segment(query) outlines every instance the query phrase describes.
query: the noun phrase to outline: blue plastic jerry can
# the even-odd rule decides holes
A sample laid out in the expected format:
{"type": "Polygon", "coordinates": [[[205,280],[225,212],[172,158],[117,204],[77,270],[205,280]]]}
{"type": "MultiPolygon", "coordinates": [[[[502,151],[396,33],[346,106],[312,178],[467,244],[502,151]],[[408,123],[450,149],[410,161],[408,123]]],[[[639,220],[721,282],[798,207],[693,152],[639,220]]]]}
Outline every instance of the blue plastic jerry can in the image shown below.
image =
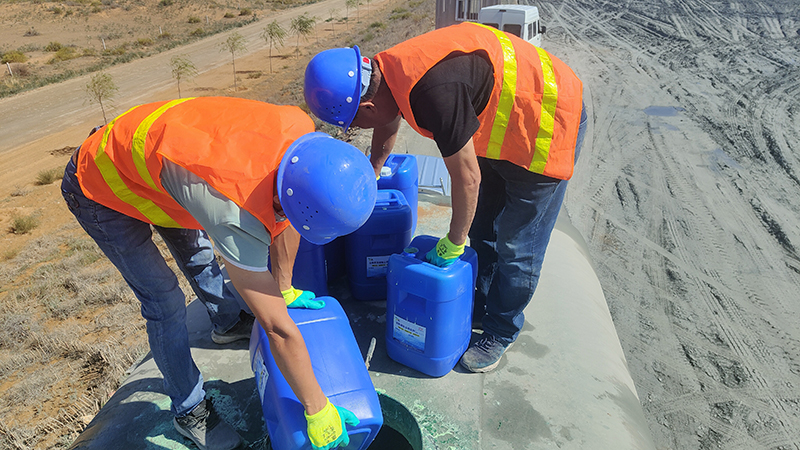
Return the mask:
{"type": "Polygon", "coordinates": [[[348,282],[353,298],[360,301],[379,300],[386,299],[387,293],[386,275],[389,259],[392,254],[401,252],[410,243],[412,235],[411,210],[401,191],[390,189],[378,191],[376,203],[370,217],[359,229],[345,237],[346,247],[345,254],[348,282]]]}
{"type": "Polygon", "coordinates": [[[405,154],[390,154],[382,167],[381,176],[377,183],[379,190],[391,189],[398,190],[402,192],[412,212],[412,237],[415,231],[417,222],[419,179],[417,159],[415,155],[405,154]]]}
{"type": "Polygon", "coordinates": [[[328,283],[332,283],[342,277],[346,274],[345,246],[345,236],[341,236],[324,245],[324,251],[327,273],[328,283]]]}
{"type": "MultiPolygon", "coordinates": [[[[323,296],[328,295],[328,266],[325,247],[321,245],[314,244],[304,238],[301,237],[298,250],[293,268],[292,286],[297,289],[313,292],[317,296],[323,296]]],[[[268,259],[268,267],[271,271],[271,256],[268,259]]]]}
{"type": "MultiPolygon", "coordinates": [[[[383,418],[378,397],[362,357],[347,316],[337,301],[331,297],[323,297],[327,305],[320,310],[302,309],[289,309],[289,314],[297,325],[305,341],[315,375],[323,392],[333,404],[351,411],[360,421],[359,425],[347,429],[351,443],[343,449],[352,450],[364,450],[372,443],[383,423],[383,418]]],[[[250,341],[250,357],[270,441],[274,450],[310,450],[312,447],[307,435],[307,423],[304,416],[304,409],[278,368],[270,351],[268,339],[262,327],[256,321],[250,341]]]]}
{"type": "Polygon", "coordinates": [[[436,245],[438,238],[423,235],[415,238],[403,253],[391,255],[387,278],[388,287],[386,325],[386,338],[387,353],[391,359],[431,376],[438,377],[449,373],[466,350],[470,340],[472,311],[477,270],[477,255],[471,247],[465,247],[464,254],[449,267],[441,268],[424,261],[426,253],[436,245]]]}

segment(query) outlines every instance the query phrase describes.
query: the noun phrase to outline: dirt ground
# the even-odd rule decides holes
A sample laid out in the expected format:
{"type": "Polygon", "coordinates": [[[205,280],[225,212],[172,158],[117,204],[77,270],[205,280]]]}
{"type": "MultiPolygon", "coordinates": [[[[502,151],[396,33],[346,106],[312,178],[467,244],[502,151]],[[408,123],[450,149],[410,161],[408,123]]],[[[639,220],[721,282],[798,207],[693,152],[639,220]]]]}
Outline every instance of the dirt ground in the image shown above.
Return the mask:
{"type": "Polygon", "coordinates": [[[587,240],[643,406],[659,449],[799,449],[800,441],[800,205],[798,172],[800,143],[800,9],[791,1],[724,2],[667,0],[652,2],[568,1],[539,4],[548,27],[544,46],[567,61],[585,81],[585,97],[592,114],[589,143],[581,156],[566,202],[570,216],[587,240]]]}
{"type": "MultiPolygon", "coordinates": [[[[601,0],[565,0],[538,4],[547,29],[543,46],[572,66],[584,82],[586,105],[591,114],[589,132],[566,199],[567,213],[586,238],[657,448],[683,450],[751,450],[800,449],[800,184],[800,101],[800,10],[792,0],[729,2],[672,0],[608,2],[601,0]]],[[[59,219],[26,237],[2,234],[0,245],[8,254],[45,234],[58,234],[69,218],[61,207],[55,186],[31,186],[37,171],[64,163],[66,157],[50,151],[79,143],[84,129],[77,125],[3,152],[4,170],[0,185],[1,228],[7,228],[12,211],[58,211],[59,219]],[[33,191],[26,196],[10,196],[18,184],[33,191]]],[[[235,94],[290,103],[298,97],[298,77],[246,79],[246,71],[265,70],[263,50],[241,66],[245,91],[235,94]]],[[[207,72],[196,78],[190,94],[230,93],[229,66],[207,72]]],[[[407,21],[374,34],[414,33],[407,21]]],[[[304,58],[282,58],[287,74],[303,65],[304,58]]],[[[365,54],[375,53],[385,42],[377,38],[365,44],[365,54]]],[[[0,385],[0,396],[8,396],[10,381],[0,385]]],[[[339,39],[358,44],[363,34],[339,39]]],[[[390,0],[387,12],[401,4],[390,0]]],[[[175,95],[162,90],[149,95],[175,95]]]]}

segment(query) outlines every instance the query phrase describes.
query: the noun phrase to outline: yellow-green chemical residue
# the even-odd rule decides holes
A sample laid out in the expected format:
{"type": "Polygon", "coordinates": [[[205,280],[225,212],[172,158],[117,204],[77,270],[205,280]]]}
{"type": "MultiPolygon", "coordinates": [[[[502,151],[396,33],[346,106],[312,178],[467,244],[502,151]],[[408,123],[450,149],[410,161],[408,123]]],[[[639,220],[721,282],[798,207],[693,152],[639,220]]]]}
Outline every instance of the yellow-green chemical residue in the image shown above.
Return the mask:
{"type": "Polygon", "coordinates": [[[459,449],[471,448],[475,442],[478,442],[479,436],[477,429],[465,429],[450,420],[445,416],[439,413],[432,411],[419,401],[415,401],[409,409],[417,420],[420,430],[441,448],[448,449],[459,449]]]}

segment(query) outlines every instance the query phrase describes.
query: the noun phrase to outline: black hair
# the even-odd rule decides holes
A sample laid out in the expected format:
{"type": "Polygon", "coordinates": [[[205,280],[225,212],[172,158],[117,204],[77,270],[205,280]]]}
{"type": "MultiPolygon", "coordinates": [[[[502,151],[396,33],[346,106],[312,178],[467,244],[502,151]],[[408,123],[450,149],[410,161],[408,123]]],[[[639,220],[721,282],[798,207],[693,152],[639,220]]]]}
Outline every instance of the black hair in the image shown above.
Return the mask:
{"type": "Polygon", "coordinates": [[[360,101],[363,102],[367,101],[372,100],[375,96],[382,80],[382,75],[380,71],[379,67],[375,59],[371,59],[372,72],[370,79],[370,83],[365,94],[361,97],[360,101]]]}

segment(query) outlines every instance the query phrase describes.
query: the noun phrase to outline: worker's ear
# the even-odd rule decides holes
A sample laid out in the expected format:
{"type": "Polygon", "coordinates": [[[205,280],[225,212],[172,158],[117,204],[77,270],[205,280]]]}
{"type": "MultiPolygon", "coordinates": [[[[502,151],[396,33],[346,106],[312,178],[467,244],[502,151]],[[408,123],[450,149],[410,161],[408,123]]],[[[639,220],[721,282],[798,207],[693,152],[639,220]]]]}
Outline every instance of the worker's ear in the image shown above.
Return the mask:
{"type": "Polygon", "coordinates": [[[377,107],[372,99],[367,101],[364,101],[359,104],[359,109],[357,114],[362,114],[364,111],[367,114],[373,115],[377,113],[377,107]]]}
{"type": "Polygon", "coordinates": [[[351,125],[365,129],[382,127],[393,121],[397,116],[399,110],[390,92],[387,90],[388,95],[379,93],[371,99],[363,101],[359,104],[359,108],[351,125]]]}
{"type": "Polygon", "coordinates": [[[374,128],[375,124],[375,118],[377,115],[377,108],[372,100],[361,102],[351,125],[356,127],[368,129],[369,128],[374,128]]]}

